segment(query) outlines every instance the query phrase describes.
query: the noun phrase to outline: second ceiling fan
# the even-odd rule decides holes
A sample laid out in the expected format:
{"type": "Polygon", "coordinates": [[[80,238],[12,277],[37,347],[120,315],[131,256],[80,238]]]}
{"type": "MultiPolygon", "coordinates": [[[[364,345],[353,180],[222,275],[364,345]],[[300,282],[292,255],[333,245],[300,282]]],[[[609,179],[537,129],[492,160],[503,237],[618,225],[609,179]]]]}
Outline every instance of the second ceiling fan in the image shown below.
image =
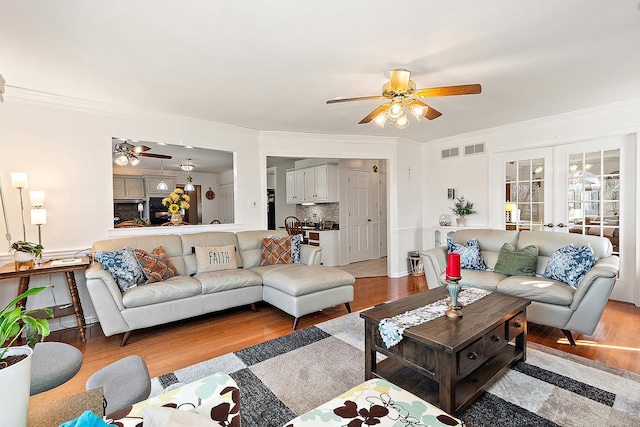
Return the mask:
{"type": "Polygon", "coordinates": [[[382,95],[328,100],[326,104],[366,100],[378,100],[385,99],[389,100],[375,109],[358,123],[363,124],[373,121],[382,127],[389,118],[396,127],[401,128],[408,126],[409,122],[404,111],[405,107],[420,121],[424,116],[431,121],[443,114],[417,98],[475,94],[481,93],[481,84],[473,84],[417,89],[414,81],[410,79],[410,71],[403,69],[395,69],[390,71],[390,80],[382,86],[382,95]]]}

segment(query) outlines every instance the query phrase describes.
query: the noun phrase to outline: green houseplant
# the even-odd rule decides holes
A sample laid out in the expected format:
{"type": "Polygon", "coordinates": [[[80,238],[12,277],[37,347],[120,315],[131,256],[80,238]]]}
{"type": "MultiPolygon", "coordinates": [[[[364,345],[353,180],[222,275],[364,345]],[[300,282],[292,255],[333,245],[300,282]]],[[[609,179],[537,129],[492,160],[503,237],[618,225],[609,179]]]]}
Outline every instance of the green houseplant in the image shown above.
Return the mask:
{"type": "Polygon", "coordinates": [[[468,215],[474,214],[477,212],[473,208],[473,204],[464,198],[464,195],[455,199],[454,205],[451,209],[456,216],[458,225],[464,225],[464,217],[468,215]]]}
{"type": "Polygon", "coordinates": [[[31,243],[33,242],[19,241],[15,241],[10,247],[10,251],[13,255],[17,252],[27,253],[26,254],[31,254],[31,258],[36,258],[40,255],[43,248],[42,244],[31,243]]]}
{"type": "Polygon", "coordinates": [[[38,293],[47,287],[38,287],[29,289],[25,292],[19,295],[4,308],[0,312],[0,369],[9,364],[3,361],[9,349],[26,329],[27,344],[32,348],[35,346],[38,340],[43,340],[50,332],[50,327],[47,319],[35,319],[32,314],[43,311],[50,317],[54,317],[51,309],[45,308],[27,310],[25,307],[15,305],[21,300],[38,293]]]}
{"type": "Polygon", "coordinates": [[[36,319],[31,315],[43,310],[48,316],[53,317],[52,310],[43,308],[29,310],[21,305],[15,305],[23,299],[41,292],[45,287],[31,288],[19,295],[0,311],[0,412],[3,425],[9,425],[15,427],[26,427],[27,425],[31,377],[31,366],[33,350],[38,340],[44,339],[51,332],[47,319],[36,319]],[[12,346],[25,330],[26,332],[28,346],[12,346]]]}

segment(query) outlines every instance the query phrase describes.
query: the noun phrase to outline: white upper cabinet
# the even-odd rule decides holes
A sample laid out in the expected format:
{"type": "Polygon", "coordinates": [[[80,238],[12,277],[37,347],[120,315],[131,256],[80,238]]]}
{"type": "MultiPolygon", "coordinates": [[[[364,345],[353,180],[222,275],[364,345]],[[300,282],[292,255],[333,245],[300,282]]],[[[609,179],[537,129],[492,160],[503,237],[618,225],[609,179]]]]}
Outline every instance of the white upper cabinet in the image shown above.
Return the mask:
{"type": "Polygon", "coordinates": [[[317,203],[322,202],[338,202],[338,166],[334,165],[320,165],[307,168],[287,171],[286,175],[287,197],[287,203],[292,204],[311,202],[317,203]]]}

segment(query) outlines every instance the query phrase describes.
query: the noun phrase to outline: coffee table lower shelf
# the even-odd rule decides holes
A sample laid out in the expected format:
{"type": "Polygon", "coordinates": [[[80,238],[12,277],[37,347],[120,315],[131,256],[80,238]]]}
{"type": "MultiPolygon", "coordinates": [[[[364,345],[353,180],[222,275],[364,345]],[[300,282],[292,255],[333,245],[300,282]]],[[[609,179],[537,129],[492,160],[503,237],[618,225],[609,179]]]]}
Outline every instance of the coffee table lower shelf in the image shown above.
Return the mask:
{"type": "MultiPolygon", "coordinates": [[[[457,414],[464,410],[511,367],[524,358],[524,352],[513,345],[507,345],[503,350],[460,380],[455,385],[455,404],[452,413],[457,414]]],[[[376,370],[371,372],[372,376],[385,379],[415,394],[419,397],[438,407],[447,406],[441,404],[439,397],[439,386],[438,382],[412,369],[408,363],[396,357],[387,355],[386,359],[377,363],[376,370]]]]}

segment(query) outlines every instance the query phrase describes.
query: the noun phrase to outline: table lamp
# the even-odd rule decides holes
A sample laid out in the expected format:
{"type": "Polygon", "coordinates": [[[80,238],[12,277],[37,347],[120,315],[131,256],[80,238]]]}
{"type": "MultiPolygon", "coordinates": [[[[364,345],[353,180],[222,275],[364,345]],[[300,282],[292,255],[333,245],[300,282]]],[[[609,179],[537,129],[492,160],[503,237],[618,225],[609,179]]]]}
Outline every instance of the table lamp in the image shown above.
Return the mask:
{"type": "MultiPolygon", "coordinates": [[[[30,198],[32,207],[31,212],[31,225],[37,225],[38,229],[38,244],[42,246],[41,231],[41,225],[46,224],[46,209],[43,208],[45,198],[44,191],[30,191],[30,198]]],[[[36,259],[34,263],[39,264],[43,263],[42,256],[42,251],[36,259]]]]}

